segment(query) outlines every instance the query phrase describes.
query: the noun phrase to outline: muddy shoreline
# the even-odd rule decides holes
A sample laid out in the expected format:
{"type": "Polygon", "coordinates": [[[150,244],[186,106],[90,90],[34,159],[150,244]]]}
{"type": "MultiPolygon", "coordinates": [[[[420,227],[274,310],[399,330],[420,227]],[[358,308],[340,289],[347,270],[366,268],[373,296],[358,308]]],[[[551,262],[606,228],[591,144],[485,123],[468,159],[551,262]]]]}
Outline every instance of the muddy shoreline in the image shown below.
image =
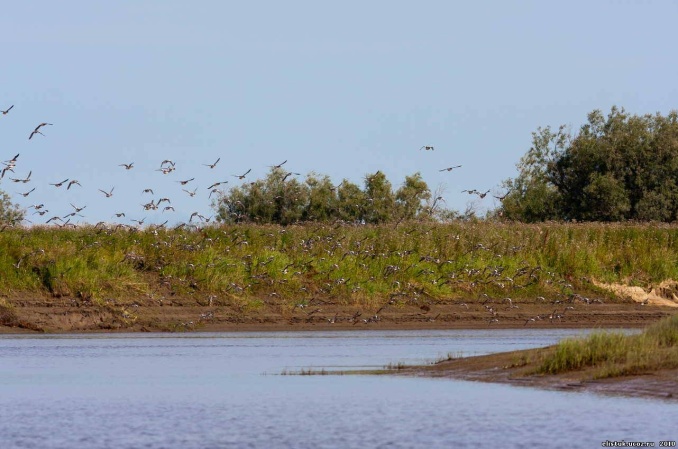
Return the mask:
{"type": "Polygon", "coordinates": [[[576,391],[625,396],[660,399],[678,402],[678,369],[669,369],[653,371],[631,376],[625,376],[602,379],[594,379],[595,368],[581,370],[554,375],[540,375],[532,373],[540,357],[554,349],[549,347],[471,357],[461,358],[439,362],[431,365],[407,367],[394,373],[398,375],[456,379],[463,380],[509,384],[516,386],[521,386],[564,391],[576,391]]]}
{"type": "Polygon", "coordinates": [[[269,331],[352,330],[379,329],[384,330],[415,329],[566,328],[642,328],[676,312],[676,307],[643,305],[632,301],[622,301],[614,303],[573,304],[528,302],[480,301],[441,301],[419,305],[362,305],[358,304],[344,305],[320,299],[303,306],[293,307],[287,303],[263,302],[256,308],[241,307],[237,304],[207,304],[190,297],[165,299],[139,298],[124,301],[112,300],[95,303],[74,298],[19,296],[5,301],[11,304],[11,308],[5,308],[0,321],[0,333],[38,332],[44,333],[119,332],[178,332],[269,331]]]}

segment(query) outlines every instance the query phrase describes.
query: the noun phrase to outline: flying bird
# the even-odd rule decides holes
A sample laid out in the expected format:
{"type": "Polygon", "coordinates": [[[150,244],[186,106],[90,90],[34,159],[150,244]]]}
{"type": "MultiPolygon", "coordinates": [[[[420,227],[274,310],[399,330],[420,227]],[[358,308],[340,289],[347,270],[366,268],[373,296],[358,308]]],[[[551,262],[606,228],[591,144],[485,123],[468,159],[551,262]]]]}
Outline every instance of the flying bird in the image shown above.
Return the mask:
{"type": "Polygon", "coordinates": [[[219,158],[212,164],[204,164],[202,165],[207,166],[211,169],[215,168],[216,166],[220,160],[220,158],[219,158]]]}
{"type": "Polygon", "coordinates": [[[185,185],[191,181],[195,179],[196,178],[190,178],[192,179],[185,180],[175,181],[177,182],[181,184],[181,185],[185,185]]]}
{"type": "Polygon", "coordinates": [[[134,162],[127,164],[123,163],[118,165],[121,166],[128,170],[132,169],[134,165],[134,162]]]}
{"type": "Polygon", "coordinates": [[[14,173],[13,166],[6,166],[6,167],[2,169],[2,171],[0,175],[0,179],[4,178],[4,176],[7,171],[12,171],[10,172],[14,173]]]}
{"type": "Polygon", "coordinates": [[[60,187],[65,183],[69,181],[69,179],[68,178],[63,181],[56,183],[50,183],[50,185],[52,185],[58,188],[59,187],[60,187]]]}
{"type": "Polygon", "coordinates": [[[3,116],[4,115],[8,114],[10,110],[15,106],[13,105],[12,105],[7,109],[2,111],[3,116]]]}
{"type": "Polygon", "coordinates": [[[26,197],[32,192],[36,189],[34,188],[29,191],[23,193],[19,192],[16,193],[18,193],[24,197],[26,197]]]}
{"type": "Polygon", "coordinates": [[[422,150],[422,149],[426,151],[433,151],[434,149],[434,147],[432,146],[425,146],[427,145],[423,146],[418,150],[422,150]]]}
{"type": "Polygon", "coordinates": [[[154,194],[153,190],[149,188],[142,190],[142,194],[145,193],[147,193],[154,194]]]}
{"type": "Polygon", "coordinates": [[[509,195],[510,191],[507,191],[504,195],[499,196],[495,196],[493,197],[499,200],[502,201],[509,195]]]}
{"type": "Polygon", "coordinates": [[[108,192],[107,192],[101,189],[97,189],[101,192],[108,198],[112,197],[113,193],[114,187],[108,192]]]}
{"type": "Polygon", "coordinates": [[[44,136],[39,130],[41,127],[46,126],[51,126],[54,124],[42,122],[44,123],[39,124],[32,132],[29,137],[29,141],[35,134],[40,134],[44,136]]]}
{"type": "Polygon", "coordinates": [[[16,163],[19,156],[19,154],[15,155],[11,160],[1,162],[6,166],[2,169],[2,174],[0,175],[0,179],[2,179],[7,171],[15,172],[14,171],[15,166],[16,168],[16,163]]]}
{"type": "Polygon", "coordinates": [[[32,171],[29,171],[29,173],[27,177],[22,179],[14,178],[10,178],[11,181],[19,183],[18,182],[26,183],[30,181],[30,176],[31,178],[32,171]]]}
{"type": "Polygon", "coordinates": [[[251,172],[251,169],[250,169],[242,175],[232,175],[235,177],[241,180],[245,178],[247,174],[251,172]]]}
{"type": "Polygon", "coordinates": [[[228,181],[224,181],[220,182],[217,182],[208,187],[208,190],[210,190],[222,184],[228,183],[228,181]]]}
{"type": "Polygon", "coordinates": [[[286,160],[281,163],[276,165],[270,166],[269,167],[274,169],[278,169],[282,167],[287,161],[288,160],[286,160]]]}
{"type": "Polygon", "coordinates": [[[459,168],[463,166],[461,165],[456,165],[458,166],[454,166],[445,168],[439,170],[440,172],[447,171],[449,172],[457,168],[459,168]]]}
{"type": "Polygon", "coordinates": [[[197,188],[192,191],[189,191],[185,189],[181,189],[184,191],[191,197],[194,197],[196,195],[197,189],[197,188]]]}
{"type": "Polygon", "coordinates": [[[68,191],[70,189],[72,185],[77,185],[81,187],[82,187],[78,180],[72,180],[68,183],[67,188],[68,191]]]}
{"type": "Polygon", "coordinates": [[[301,174],[299,173],[295,173],[289,172],[285,174],[282,180],[283,183],[289,176],[294,175],[298,176],[301,174]]]}

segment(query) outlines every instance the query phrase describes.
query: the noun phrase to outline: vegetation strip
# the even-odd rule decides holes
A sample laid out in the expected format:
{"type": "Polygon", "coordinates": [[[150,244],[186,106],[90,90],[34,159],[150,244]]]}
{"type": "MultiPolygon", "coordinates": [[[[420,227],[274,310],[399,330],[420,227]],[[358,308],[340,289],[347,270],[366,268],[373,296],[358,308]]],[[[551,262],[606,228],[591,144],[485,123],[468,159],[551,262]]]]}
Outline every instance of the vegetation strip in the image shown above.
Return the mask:
{"type": "MultiPolygon", "coordinates": [[[[195,314],[178,323],[165,322],[166,330],[187,330],[227,317],[234,320],[270,311],[288,320],[350,325],[378,322],[384,316],[402,309],[419,315],[411,317],[429,322],[436,320],[438,306],[453,306],[460,317],[474,311],[487,325],[498,325],[509,315],[525,326],[567,321],[567,317],[595,307],[624,302],[624,295],[601,287],[598,281],[638,287],[675,306],[677,287],[670,279],[678,279],[678,228],[669,225],[607,224],[529,224],[473,222],[447,224],[404,222],[397,225],[359,225],[325,224],[282,227],[242,225],[217,226],[195,231],[163,228],[135,229],[107,227],[6,229],[0,233],[0,294],[5,325],[13,325],[12,312],[21,322],[22,308],[40,299],[41,307],[69,306],[76,311],[100,312],[101,329],[143,327],[158,329],[157,323],[144,315],[146,310],[168,306],[197,307],[195,314]],[[529,306],[540,305],[538,313],[529,316],[529,306]]],[[[653,297],[649,296],[638,305],[653,305],[653,297]]]]}

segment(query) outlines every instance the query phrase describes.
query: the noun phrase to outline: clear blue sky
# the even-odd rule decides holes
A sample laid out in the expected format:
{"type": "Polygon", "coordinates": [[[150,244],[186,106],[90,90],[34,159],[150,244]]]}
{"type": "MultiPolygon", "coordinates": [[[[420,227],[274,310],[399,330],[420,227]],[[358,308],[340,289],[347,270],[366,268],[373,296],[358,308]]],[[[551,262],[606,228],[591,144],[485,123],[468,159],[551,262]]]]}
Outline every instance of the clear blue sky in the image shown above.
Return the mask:
{"type": "MultiPolygon", "coordinates": [[[[360,184],[365,175],[381,169],[396,188],[407,175],[420,172],[432,190],[441,187],[449,208],[463,210],[471,198],[462,189],[498,189],[501,181],[516,174],[515,165],[531,144],[531,133],[541,126],[566,124],[579,128],[590,111],[617,105],[632,113],[666,113],[678,107],[678,62],[676,58],[678,3],[670,1],[339,1],[131,1],[51,1],[9,2],[0,15],[2,62],[0,73],[0,109],[15,105],[8,115],[0,116],[0,161],[21,153],[13,177],[33,176],[28,184],[0,181],[0,187],[23,206],[42,203],[51,211],[43,217],[28,215],[36,224],[86,204],[81,222],[114,221],[114,212],[126,212],[125,221],[147,217],[147,223],[187,221],[192,211],[212,215],[207,187],[217,181],[241,182],[232,176],[252,169],[246,181],[265,176],[269,166],[287,160],[286,169],[304,174],[312,171],[330,176],[337,185],[344,178],[360,184]],[[169,196],[177,212],[144,212],[141,203],[169,196]],[[164,158],[176,161],[176,171],[165,176],[156,170],[164,158]],[[75,178],[83,185],[58,189],[48,184],[75,178]],[[185,188],[199,192],[191,199],[175,181],[196,177],[185,188]],[[27,136],[40,122],[54,123],[32,139],[27,136]],[[440,173],[438,169],[460,164],[462,169],[440,173]],[[98,191],[116,187],[110,199],[98,191]],[[117,165],[131,162],[136,164],[129,172],[117,165]],[[26,199],[15,193],[37,188],[26,199]],[[435,151],[418,151],[422,145],[434,145],[435,151]],[[221,157],[213,171],[204,166],[221,157]],[[144,188],[153,188],[155,195],[141,194],[144,188]]],[[[475,205],[482,211],[495,205],[490,196],[475,205]]]]}

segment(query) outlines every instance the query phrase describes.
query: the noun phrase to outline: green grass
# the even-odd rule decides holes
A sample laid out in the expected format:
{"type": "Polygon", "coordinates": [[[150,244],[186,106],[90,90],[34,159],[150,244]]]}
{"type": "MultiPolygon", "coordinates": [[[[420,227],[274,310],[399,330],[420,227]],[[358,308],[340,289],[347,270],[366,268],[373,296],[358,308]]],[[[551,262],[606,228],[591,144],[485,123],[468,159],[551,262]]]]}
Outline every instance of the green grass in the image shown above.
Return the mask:
{"type": "Polygon", "coordinates": [[[270,298],[290,305],[319,296],[339,304],[375,305],[392,298],[396,303],[476,298],[485,293],[493,297],[532,298],[539,296],[564,298],[573,293],[606,296],[590,280],[647,286],[678,277],[678,226],[643,224],[571,224],[549,223],[534,225],[492,222],[462,222],[445,224],[406,222],[397,225],[364,226],[312,224],[283,227],[243,225],[217,226],[195,231],[183,229],[100,229],[93,227],[70,229],[43,227],[6,229],[0,233],[0,295],[10,298],[16,293],[33,293],[89,299],[139,297],[159,292],[170,295],[191,296],[204,300],[212,295],[217,303],[250,303],[254,309],[270,298]]]}
{"type": "Polygon", "coordinates": [[[660,369],[678,368],[678,314],[661,320],[650,326],[640,334],[628,336],[620,333],[595,333],[585,338],[573,339],[566,339],[557,345],[554,352],[542,361],[536,372],[543,374],[555,374],[579,370],[591,367],[595,368],[594,378],[602,378],[644,373],[660,369]]]}

